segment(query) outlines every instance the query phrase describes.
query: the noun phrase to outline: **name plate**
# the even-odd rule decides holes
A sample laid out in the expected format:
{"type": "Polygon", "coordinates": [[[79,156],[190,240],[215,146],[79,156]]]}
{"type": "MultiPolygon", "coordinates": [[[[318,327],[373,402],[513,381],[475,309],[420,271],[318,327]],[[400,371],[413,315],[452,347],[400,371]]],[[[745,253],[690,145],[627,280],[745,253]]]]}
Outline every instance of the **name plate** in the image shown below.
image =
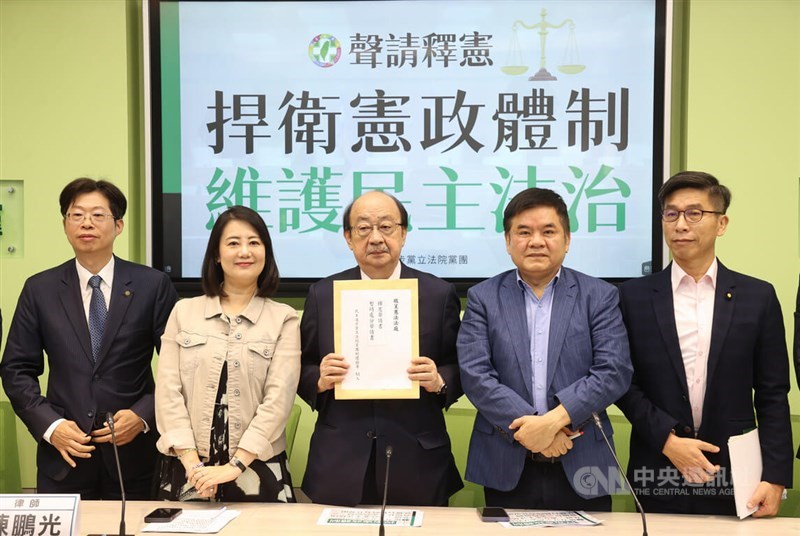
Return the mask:
{"type": "Polygon", "coordinates": [[[49,494],[5,494],[0,496],[0,526],[3,535],[77,536],[80,498],[78,494],[67,494],[63,495],[49,494]]]}

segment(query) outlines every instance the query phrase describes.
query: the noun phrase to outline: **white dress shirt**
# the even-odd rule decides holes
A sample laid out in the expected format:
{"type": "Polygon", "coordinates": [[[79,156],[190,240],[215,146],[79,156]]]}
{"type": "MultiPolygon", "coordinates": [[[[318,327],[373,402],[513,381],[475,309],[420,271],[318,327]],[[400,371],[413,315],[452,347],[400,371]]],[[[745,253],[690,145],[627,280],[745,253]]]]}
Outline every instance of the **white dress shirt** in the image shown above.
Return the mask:
{"type": "MultiPolygon", "coordinates": [[[[393,273],[386,279],[391,280],[396,280],[400,279],[401,269],[401,264],[399,261],[393,271],[393,273]]],[[[372,278],[367,275],[363,270],[360,270],[361,274],[361,280],[371,280],[372,278]]]]}

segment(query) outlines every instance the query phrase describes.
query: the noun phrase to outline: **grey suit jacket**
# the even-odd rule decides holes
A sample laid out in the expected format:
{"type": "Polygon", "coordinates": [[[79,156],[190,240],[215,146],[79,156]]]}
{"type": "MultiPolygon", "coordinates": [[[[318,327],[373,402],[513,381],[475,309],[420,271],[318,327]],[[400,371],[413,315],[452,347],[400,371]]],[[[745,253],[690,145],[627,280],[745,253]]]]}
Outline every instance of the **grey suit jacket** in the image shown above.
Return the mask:
{"type": "MultiPolygon", "coordinates": [[[[515,269],[473,286],[468,293],[468,301],[457,343],[462,382],[465,393],[478,410],[470,444],[466,473],[467,480],[501,491],[509,491],[519,483],[527,452],[514,438],[508,426],[519,416],[534,414],[529,330],[527,323],[523,290],[518,285],[515,269]]],[[[581,427],[596,412],[600,413],[607,433],[611,435],[611,426],[603,410],[628,389],[632,371],[627,337],[618,306],[618,292],[612,285],[564,267],[556,284],[550,324],[546,389],[549,409],[562,404],[570,415],[573,428],[581,427]]],[[[562,457],[562,466],[575,491],[586,499],[607,495],[610,487],[604,481],[616,475],[615,463],[599,431],[588,423],[585,435],[576,439],[572,450],[562,457]]]]}
{"type": "MultiPolygon", "coordinates": [[[[153,350],[160,348],[160,338],[177,295],[167,275],[151,268],[115,258],[114,278],[105,332],[99,357],[95,363],[92,356],[91,343],[74,259],[33,276],[26,281],[19,299],[9,332],[0,369],[4,389],[17,414],[38,443],[37,468],[54,480],[62,480],[70,469],[57,450],[43,439],[43,434],[52,423],[61,417],[74,421],[87,433],[92,430],[97,416],[122,409],[130,409],[147,422],[151,432],[139,435],[132,443],[119,448],[121,461],[128,474],[152,472],[155,461],[155,442],[157,437],[154,413],[154,383],[151,368],[153,350]],[[44,372],[44,353],[48,355],[49,375],[46,396],[42,394],[38,377],[44,372]]],[[[113,455],[107,458],[113,465],[113,455]]]]}

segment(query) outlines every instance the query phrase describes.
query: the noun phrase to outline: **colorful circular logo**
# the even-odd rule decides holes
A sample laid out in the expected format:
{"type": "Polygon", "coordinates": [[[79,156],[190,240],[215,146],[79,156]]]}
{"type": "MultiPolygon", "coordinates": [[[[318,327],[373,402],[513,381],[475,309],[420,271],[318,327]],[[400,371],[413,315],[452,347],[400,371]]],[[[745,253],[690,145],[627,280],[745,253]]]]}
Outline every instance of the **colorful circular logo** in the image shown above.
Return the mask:
{"type": "Polygon", "coordinates": [[[341,57],[341,46],[339,40],[334,36],[327,34],[319,34],[313,38],[309,44],[308,51],[309,57],[313,63],[320,67],[325,68],[331,67],[337,63],[341,57]]]}

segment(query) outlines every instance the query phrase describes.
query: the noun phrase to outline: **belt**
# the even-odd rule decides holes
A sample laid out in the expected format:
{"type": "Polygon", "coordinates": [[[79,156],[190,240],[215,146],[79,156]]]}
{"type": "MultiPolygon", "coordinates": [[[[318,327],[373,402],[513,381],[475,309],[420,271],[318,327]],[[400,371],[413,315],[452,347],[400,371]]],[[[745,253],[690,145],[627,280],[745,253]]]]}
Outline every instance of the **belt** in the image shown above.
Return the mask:
{"type": "Polygon", "coordinates": [[[561,463],[560,457],[549,457],[537,452],[536,453],[528,451],[527,454],[527,459],[533,462],[538,463],[550,463],[552,464],[561,463]]]}

